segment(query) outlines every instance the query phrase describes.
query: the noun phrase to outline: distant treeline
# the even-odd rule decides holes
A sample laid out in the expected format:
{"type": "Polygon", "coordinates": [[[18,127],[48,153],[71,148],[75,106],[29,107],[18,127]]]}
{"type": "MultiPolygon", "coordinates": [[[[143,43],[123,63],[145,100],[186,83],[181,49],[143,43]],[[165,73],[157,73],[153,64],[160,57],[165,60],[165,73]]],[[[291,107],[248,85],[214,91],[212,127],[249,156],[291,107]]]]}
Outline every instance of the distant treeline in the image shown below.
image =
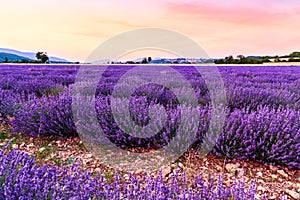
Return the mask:
{"type": "Polygon", "coordinates": [[[34,63],[38,64],[39,63],[44,63],[42,61],[38,60],[27,60],[23,59],[19,60],[12,60],[6,59],[8,60],[5,60],[1,62],[0,63],[34,63]]]}
{"type": "Polygon", "coordinates": [[[265,60],[258,58],[260,59],[254,58],[244,57],[243,55],[239,55],[235,60],[233,57],[234,56],[228,56],[223,59],[218,59],[214,61],[216,65],[217,64],[261,64],[265,62],[270,62],[269,60],[265,60]]]}
{"type": "Polygon", "coordinates": [[[218,59],[213,62],[216,64],[261,64],[269,62],[300,62],[300,52],[294,52],[290,54],[282,56],[252,56],[246,57],[242,55],[238,55],[237,58],[233,58],[231,55],[226,57],[222,59],[218,59]]]}

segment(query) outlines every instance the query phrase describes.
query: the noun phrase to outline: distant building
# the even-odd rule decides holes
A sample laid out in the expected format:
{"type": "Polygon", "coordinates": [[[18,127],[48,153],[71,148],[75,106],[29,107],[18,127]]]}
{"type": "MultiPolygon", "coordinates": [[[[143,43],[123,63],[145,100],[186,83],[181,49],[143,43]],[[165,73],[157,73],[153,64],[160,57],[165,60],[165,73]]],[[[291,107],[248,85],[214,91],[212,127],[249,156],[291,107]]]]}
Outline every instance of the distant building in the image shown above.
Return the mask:
{"type": "Polygon", "coordinates": [[[300,59],[300,57],[296,58],[298,57],[292,57],[294,58],[288,57],[286,58],[276,58],[268,59],[272,62],[276,62],[276,60],[279,60],[281,62],[287,62],[291,59],[298,60],[300,59]]]}

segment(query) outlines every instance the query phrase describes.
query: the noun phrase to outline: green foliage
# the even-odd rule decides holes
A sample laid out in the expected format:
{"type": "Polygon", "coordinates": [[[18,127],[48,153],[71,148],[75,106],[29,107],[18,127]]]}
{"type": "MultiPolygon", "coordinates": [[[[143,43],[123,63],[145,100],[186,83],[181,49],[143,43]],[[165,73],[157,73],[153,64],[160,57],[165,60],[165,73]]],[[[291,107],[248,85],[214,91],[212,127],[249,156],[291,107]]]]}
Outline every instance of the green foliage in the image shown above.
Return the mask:
{"type": "Polygon", "coordinates": [[[234,59],[232,55],[231,55],[229,56],[228,56],[223,59],[221,59],[215,60],[215,64],[261,64],[265,61],[261,59],[260,59],[244,57],[243,55],[239,55],[238,54],[237,59],[234,59]]]}
{"type": "Polygon", "coordinates": [[[46,63],[49,59],[49,57],[48,57],[46,52],[37,52],[36,54],[36,58],[42,62],[42,63],[46,63]]]}
{"type": "Polygon", "coordinates": [[[300,52],[294,52],[290,54],[290,57],[298,57],[299,59],[300,55],[300,52]]]}
{"type": "Polygon", "coordinates": [[[147,58],[145,58],[142,60],[142,64],[147,64],[148,62],[147,58]]]}
{"type": "Polygon", "coordinates": [[[215,60],[215,64],[260,64],[268,62],[271,62],[271,59],[274,59],[274,62],[300,62],[300,52],[296,51],[288,55],[280,56],[279,55],[273,56],[269,56],[251,57],[246,57],[242,55],[238,55],[236,59],[233,58],[233,56],[228,56],[223,59],[221,59],[215,60]]]}
{"type": "Polygon", "coordinates": [[[45,94],[43,95],[50,96],[58,96],[60,92],[61,93],[63,90],[63,88],[61,87],[56,86],[56,87],[51,88],[47,88],[43,93],[45,94]]]}

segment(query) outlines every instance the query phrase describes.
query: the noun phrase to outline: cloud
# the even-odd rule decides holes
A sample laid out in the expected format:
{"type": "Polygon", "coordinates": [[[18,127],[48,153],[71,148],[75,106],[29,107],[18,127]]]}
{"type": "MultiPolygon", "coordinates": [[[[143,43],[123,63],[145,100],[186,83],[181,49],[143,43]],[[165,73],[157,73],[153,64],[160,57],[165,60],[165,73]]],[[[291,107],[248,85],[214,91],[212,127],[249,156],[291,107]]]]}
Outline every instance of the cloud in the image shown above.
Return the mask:
{"type": "MultiPolygon", "coordinates": [[[[285,5],[281,7],[276,3],[273,4],[269,3],[264,4],[260,3],[253,4],[244,4],[238,3],[234,0],[228,1],[224,1],[221,3],[217,3],[213,1],[208,2],[201,0],[203,1],[191,2],[187,1],[181,2],[171,2],[167,1],[165,4],[165,9],[167,10],[167,14],[183,18],[199,20],[210,20],[214,21],[223,22],[233,23],[247,25],[269,25],[276,24],[287,19],[296,14],[299,14],[300,12],[299,6],[293,7],[289,5],[285,5]]],[[[268,2],[267,0],[263,2],[268,2]]]]}

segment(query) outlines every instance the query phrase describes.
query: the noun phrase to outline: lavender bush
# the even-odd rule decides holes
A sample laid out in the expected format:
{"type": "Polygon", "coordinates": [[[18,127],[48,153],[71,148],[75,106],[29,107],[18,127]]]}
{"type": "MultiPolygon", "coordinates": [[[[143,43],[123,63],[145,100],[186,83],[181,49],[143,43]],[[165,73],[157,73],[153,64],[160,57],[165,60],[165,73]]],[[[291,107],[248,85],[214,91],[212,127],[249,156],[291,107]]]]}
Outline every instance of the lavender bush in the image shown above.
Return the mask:
{"type": "Polygon", "coordinates": [[[0,199],[36,199],[40,200],[45,199],[212,199],[255,199],[255,182],[247,191],[242,181],[236,181],[232,187],[227,187],[223,185],[221,176],[220,175],[217,182],[212,181],[208,182],[204,182],[201,176],[196,177],[192,186],[187,186],[184,174],[182,179],[179,178],[177,173],[171,176],[170,181],[164,180],[161,171],[156,179],[152,176],[139,179],[134,175],[130,175],[128,180],[123,179],[121,175],[116,174],[114,180],[109,182],[101,175],[91,175],[89,172],[85,171],[79,166],[74,165],[71,167],[60,168],[55,166],[44,165],[40,166],[35,163],[35,158],[29,156],[28,154],[13,150],[7,153],[3,150],[0,150],[0,199]]]}
{"type": "Polygon", "coordinates": [[[40,98],[33,98],[32,100],[28,101],[23,104],[21,109],[15,114],[15,120],[11,122],[16,132],[21,132],[33,135],[33,136],[40,135],[49,135],[68,136],[72,136],[77,135],[75,125],[73,119],[71,107],[71,97],[68,91],[67,91],[57,96],[44,96],[40,98]]]}
{"type": "Polygon", "coordinates": [[[277,108],[266,106],[260,106],[256,111],[252,111],[248,108],[241,110],[236,110],[230,114],[223,131],[215,147],[214,152],[220,156],[232,158],[248,158],[274,164],[285,164],[291,167],[300,169],[300,120],[299,122],[300,115],[300,111],[280,106],[277,108]]]}

